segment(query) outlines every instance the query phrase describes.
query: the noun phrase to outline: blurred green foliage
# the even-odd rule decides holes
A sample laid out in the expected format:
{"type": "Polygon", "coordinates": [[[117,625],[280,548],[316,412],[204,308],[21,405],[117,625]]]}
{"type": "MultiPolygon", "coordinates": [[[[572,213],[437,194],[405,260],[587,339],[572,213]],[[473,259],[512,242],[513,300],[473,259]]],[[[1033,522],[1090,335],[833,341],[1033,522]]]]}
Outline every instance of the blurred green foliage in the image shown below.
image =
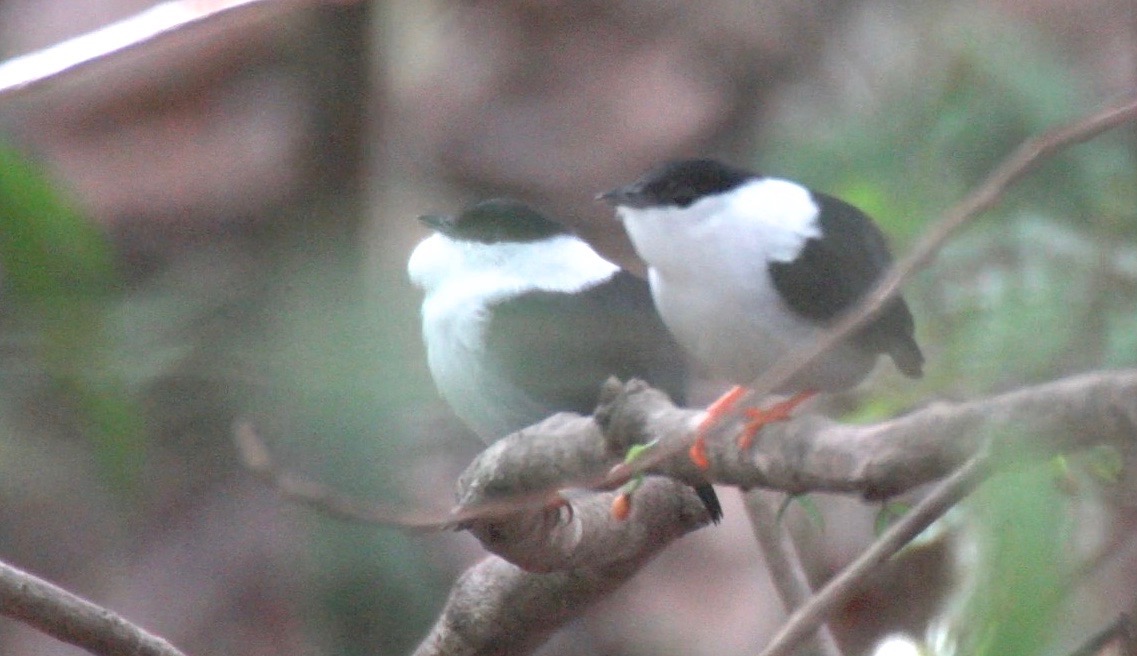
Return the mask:
{"type": "MultiPolygon", "coordinates": [[[[863,410],[867,417],[885,416],[927,396],[929,390],[960,396],[973,396],[1079,371],[1137,364],[1137,174],[1133,130],[1121,129],[1058,155],[1011,189],[999,206],[955,237],[928,269],[908,284],[906,295],[917,319],[917,334],[928,351],[927,377],[921,385],[898,384],[863,410]]],[[[1098,107],[1103,101],[1092,94],[1082,76],[1038,32],[969,6],[941,5],[907,10],[921,32],[898,30],[875,36],[904,42],[911,59],[875,63],[855,72],[872,84],[870,100],[850,104],[847,94],[803,85],[762,129],[760,167],[767,173],[791,177],[849,200],[879,220],[899,256],[943,213],[973,188],[1022,141],[1098,107]]]]}
{"type": "MultiPolygon", "coordinates": [[[[905,294],[917,319],[917,332],[928,357],[925,379],[914,385],[886,373],[867,391],[854,419],[880,419],[936,396],[969,398],[1083,371],[1137,365],[1137,130],[1127,126],[1059,154],[1010,189],[1000,204],[954,237],[934,262],[908,284],[905,294]]],[[[897,10],[905,15],[869,37],[897,41],[883,46],[910,56],[852,66],[852,85],[860,77],[871,90],[865,96],[806,81],[761,128],[759,168],[768,174],[792,177],[849,200],[878,219],[899,256],[1024,140],[1065,123],[1106,103],[1093,92],[1087,76],[1053,47],[1052,38],[972,6],[943,4],[897,10]]],[[[1050,467],[1039,466],[997,476],[965,504],[969,521],[960,569],[966,583],[943,618],[951,622],[954,644],[937,653],[1020,655],[1045,653],[1056,637],[1076,552],[1069,535],[1074,510],[1050,467]]],[[[1092,504],[1096,487],[1116,481],[1117,460],[1093,455],[1073,463],[1078,494],[1092,504]]]]}
{"type": "MultiPolygon", "coordinates": [[[[392,313],[392,301],[364,278],[356,240],[339,241],[325,237],[317,250],[308,239],[288,240],[279,246],[275,280],[266,302],[276,315],[257,340],[242,348],[243,359],[263,382],[253,394],[249,406],[273,428],[274,446],[292,462],[303,463],[303,469],[342,493],[386,507],[413,507],[399,473],[420,463],[423,450],[414,448],[414,416],[406,409],[415,407],[429,383],[405,351],[408,340],[417,345],[417,305],[392,313]],[[396,338],[410,331],[412,340],[396,338]]],[[[311,626],[314,633],[333,631],[324,638],[343,656],[408,653],[441,603],[450,582],[428,563],[423,537],[392,529],[353,525],[307,512],[313,562],[319,564],[322,585],[314,604],[311,626]]]]}
{"type": "MultiPolygon", "coordinates": [[[[191,246],[145,276],[118,274],[118,255],[104,231],[72,207],[41,168],[13,148],[0,148],[0,264],[3,268],[4,346],[0,375],[3,429],[0,446],[39,438],[96,459],[104,487],[119,499],[121,516],[150,534],[136,540],[160,540],[161,532],[187,519],[167,516],[170,507],[187,509],[190,498],[206,507],[237,478],[254,487],[257,483],[242,473],[228,436],[234,416],[254,419],[285,466],[376,504],[399,506],[414,415],[407,410],[430,384],[405,351],[409,335],[417,340],[417,306],[398,313],[363,275],[362,253],[354,227],[360,213],[335,204],[319,208],[303,205],[281,222],[288,228],[254,234],[251,244],[191,246]],[[68,444],[72,433],[88,440],[85,444],[68,444]]],[[[448,584],[428,562],[422,539],[399,531],[349,525],[308,510],[295,509],[296,522],[306,531],[305,561],[287,564],[307,593],[297,601],[316,641],[338,654],[406,653],[441,604],[448,584]]],[[[47,482],[21,495],[59,495],[60,488],[47,482]]],[[[31,472],[43,480],[77,472],[31,472]]],[[[26,463],[8,462],[6,472],[28,467],[26,463]]],[[[7,543],[21,536],[2,535],[7,543]]]]}
{"type": "Polygon", "coordinates": [[[116,280],[111,252],[102,232],[77,212],[56,190],[41,168],[12,148],[0,142],[0,257],[6,313],[14,319],[16,333],[25,337],[41,369],[60,392],[60,402],[70,404],[80,431],[97,446],[93,451],[101,462],[101,469],[116,491],[136,493],[144,447],[139,413],[108,357],[113,339],[107,327],[107,302],[116,280]]]}
{"type": "MultiPolygon", "coordinates": [[[[39,169],[11,148],[0,147],[0,259],[7,335],[21,355],[3,360],[6,391],[40,375],[74,413],[113,490],[136,490],[148,438],[201,459],[194,469],[188,457],[156,475],[197,492],[237,468],[233,453],[223,447],[227,423],[235,413],[254,418],[283,462],[359,497],[397,503],[415,439],[420,450],[430,437],[409,411],[431,394],[417,350],[417,309],[366,280],[357,230],[327,230],[333,223],[353,226],[365,212],[350,207],[343,217],[310,218],[344,209],[301,207],[279,222],[281,232],[241,246],[261,258],[246,268],[226,249],[178,255],[179,263],[124,288],[103,233],[64,201],[39,169]],[[160,388],[146,406],[141,390],[160,388]]],[[[898,57],[865,60],[830,88],[807,80],[763,118],[759,168],[849,199],[880,221],[899,255],[1021,141],[1099,105],[1088,85],[1045,37],[969,5],[937,4],[907,7],[870,37],[896,41],[898,57]],[[840,84],[855,86],[858,74],[870,92],[853,94],[840,84]]],[[[859,411],[862,418],[887,416],[937,395],[969,397],[1083,370],[1137,364],[1137,174],[1133,130],[1115,132],[1056,157],[1010,191],[1001,205],[960,234],[906,290],[929,361],[926,378],[917,385],[886,374],[859,411]]],[[[1000,476],[969,504],[976,518],[982,582],[968,599],[968,620],[982,654],[1036,654],[1048,638],[1065,564],[1066,507],[1045,467],[1000,476]]],[[[313,632],[340,654],[404,653],[422,633],[446,590],[418,537],[342,524],[299,510],[310,531],[308,568],[320,588],[307,600],[313,632]]],[[[7,394],[5,411],[22,400],[7,394]]]]}
{"type": "Polygon", "coordinates": [[[955,631],[959,639],[959,653],[980,656],[1030,656],[1043,653],[1048,642],[1056,636],[1057,614],[1070,586],[1071,526],[1067,500],[1057,488],[1051,472],[1046,466],[999,474],[982,487],[966,505],[972,517],[978,556],[978,562],[969,563],[971,581],[955,631]]]}

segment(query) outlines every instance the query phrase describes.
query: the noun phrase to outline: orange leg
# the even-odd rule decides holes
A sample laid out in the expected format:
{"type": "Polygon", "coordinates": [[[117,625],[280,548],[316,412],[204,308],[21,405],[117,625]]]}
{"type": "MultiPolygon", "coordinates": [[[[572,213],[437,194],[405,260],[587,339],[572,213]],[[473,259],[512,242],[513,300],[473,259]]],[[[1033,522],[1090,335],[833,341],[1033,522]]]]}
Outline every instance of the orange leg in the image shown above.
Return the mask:
{"type": "Polygon", "coordinates": [[[689,457],[698,468],[705,470],[709,468],[709,463],[706,453],[706,435],[712,427],[731,411],[740,398],[749,391],[744,387],[736,385],[707,407],[707,415],[700,423],[697,429],[696,438],[689,451],[689,457]]]}
{"type": "Polygon", "coordinates": [[[575,513],[572,504],[557,491],[546,502],[543,509],[547,517],[555,517],[554,522],[560,524],[562,510],[567,513],[566,524],[572,521],[575,513]]]}
{"type": "Polygon", "coordinates": [[[742,432],[738,438],[737,443],[740,450],[746,450],[750,447],[757,432],[767,424],[789,419],[792,412],[795,408],[816,395],[816,391],[808,390],[796,394],[790,398],[764,409],[758,408],[747,408],[743,411],[748,420],[745,424],[742,432]]]}
{"type": "MultiPolygon", "coordinates": [[[[788,419],[795,408],[815,395],[816,391],[803,391],[766,409],[748,408],[744,410],[747,420],[738,439],[738,447],[743,450],[750,447],[757,432],[767,424],[788,419]]],[[[709,463],[706,453],[706,433],[727,414],[732,410],[742,396],[749,392],[745,387],[734,386],[708,407],[706,416],[698,427],[695,441],[689,451],[689,456],[696,466],[702,469],[709,469],[709,463]]]]}

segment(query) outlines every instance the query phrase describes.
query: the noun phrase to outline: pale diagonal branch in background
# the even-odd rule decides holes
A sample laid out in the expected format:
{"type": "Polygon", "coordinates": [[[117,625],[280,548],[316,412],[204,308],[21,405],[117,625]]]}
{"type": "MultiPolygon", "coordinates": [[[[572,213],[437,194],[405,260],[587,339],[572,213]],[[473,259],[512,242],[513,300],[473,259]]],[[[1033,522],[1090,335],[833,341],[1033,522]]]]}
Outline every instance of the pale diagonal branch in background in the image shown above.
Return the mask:
{"type": "Polygon", "coordinates": [[[61,641],[80,647],[92,653],[104,656],[119,656],[123,654],[138,656],[185,656],[180,651],[161,638],[151,634],[117,614],[8,564],[0,562],[0,614],[26,623],[61,641]]]}
{"type": "Polygon", "coordinates": [[[84,73],[93,65],[103,62],[116,63],[123,54],[150,45],[163,43],[174,33],[197,27],[208,29],[217,28],[223,21],[242,20],[258,20],[274,13],[317,4],[345,4],[350,0],[168,0],[121,20],[45,48],[0,63],[0,102],[12,99],[45,85],[58,83],[84,73]]]}

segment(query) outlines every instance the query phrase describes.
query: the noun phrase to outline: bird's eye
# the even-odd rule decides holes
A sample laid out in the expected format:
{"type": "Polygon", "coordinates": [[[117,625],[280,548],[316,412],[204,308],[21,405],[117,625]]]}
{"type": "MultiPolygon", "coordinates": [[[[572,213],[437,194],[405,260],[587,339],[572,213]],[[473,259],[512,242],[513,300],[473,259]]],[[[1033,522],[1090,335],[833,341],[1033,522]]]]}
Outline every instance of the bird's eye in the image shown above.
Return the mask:
{"type": "Polygon", "coordinates": [[[675,205],[681,208],[685,208],[694,203],[697,199],[697,195],[690,185],[673,181],[668,183],[665,187],[658,192],[658,197],[666,199],[675,205]]]}

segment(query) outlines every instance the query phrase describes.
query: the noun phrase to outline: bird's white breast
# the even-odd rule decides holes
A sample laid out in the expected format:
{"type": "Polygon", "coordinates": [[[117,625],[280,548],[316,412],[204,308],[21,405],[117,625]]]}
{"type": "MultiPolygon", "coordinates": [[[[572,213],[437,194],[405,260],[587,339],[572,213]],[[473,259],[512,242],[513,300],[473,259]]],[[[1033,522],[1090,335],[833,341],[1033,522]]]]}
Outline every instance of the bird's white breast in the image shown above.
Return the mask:
{"type": "MultiPolygon", "coordinates": [[[[818,206],[806,188],[788,181],[763,177],[726,193],[704,198],[687,207],[619,208],[618,212],[637,251],[648,264],[652,292],[661,316],[678,341],[707,372],[739,384],[748,384],[783,357],[819,337],[822,328],[792,312],[774,286],[768,264],[795,260],[809,239],[821,237],[818,206]]],[[[863,376],[864,358],[842,353],[823,362],[821,367],[793,385],[826,389],[847,386],[847,380],[863,376]]]]}
{"type": "Polygon", "coordinates": [[[416,246],[407,265],[410,279],[425,292],[422,308],[422,327],[430,371],[440,392],[458,416],[486,441],[492,441],[529,423],[518,424],[518,417],[544,417],[544,407],[486,364],[485,331],[493,304],[524,292],[540,290],[574,292],[608,279],[619,270],[575,236],[563,235],[536,242],[488,244],[455,240],[436,233],[416,246]]]}

